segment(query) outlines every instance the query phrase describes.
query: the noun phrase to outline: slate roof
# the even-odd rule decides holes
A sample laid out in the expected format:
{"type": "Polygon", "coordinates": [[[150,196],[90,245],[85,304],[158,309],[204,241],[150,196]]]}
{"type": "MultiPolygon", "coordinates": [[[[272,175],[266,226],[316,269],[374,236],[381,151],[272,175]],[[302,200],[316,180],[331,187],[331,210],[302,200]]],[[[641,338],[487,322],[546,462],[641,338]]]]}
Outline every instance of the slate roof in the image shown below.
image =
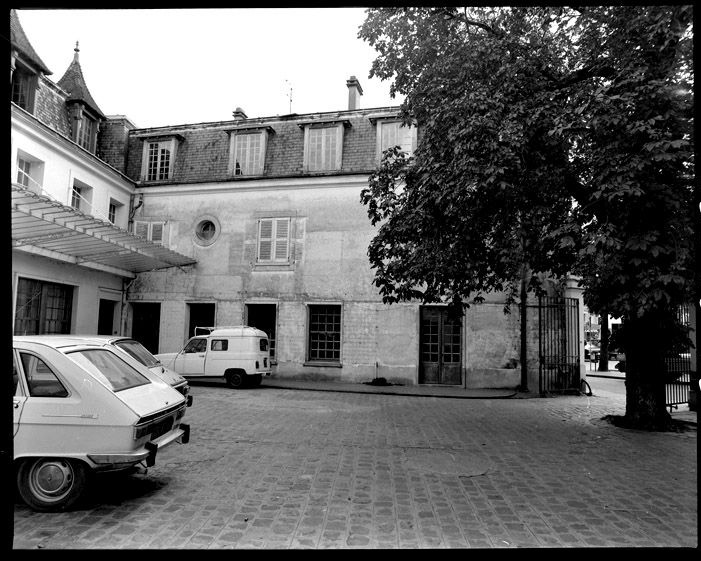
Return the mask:
{"type": "Polygon", "coordinates": [[[97,113],[100,118],[106,118],[92,97],[85,82],[79,60],[79,50],[77,45],[76,45],[74,58],[63,76],[56,84],[68,93],[67,102],[76,101],[86,104],[92,110],[97,113]]]}
{"type": "Polygon", "coordinates": [[[10,33],[11,45],[23,54],[26,59],[39,69],[44,75],[51,75],[52,73],[38,55],[29,41],[20,23],[15,9],[10,10],[10,33]]]}

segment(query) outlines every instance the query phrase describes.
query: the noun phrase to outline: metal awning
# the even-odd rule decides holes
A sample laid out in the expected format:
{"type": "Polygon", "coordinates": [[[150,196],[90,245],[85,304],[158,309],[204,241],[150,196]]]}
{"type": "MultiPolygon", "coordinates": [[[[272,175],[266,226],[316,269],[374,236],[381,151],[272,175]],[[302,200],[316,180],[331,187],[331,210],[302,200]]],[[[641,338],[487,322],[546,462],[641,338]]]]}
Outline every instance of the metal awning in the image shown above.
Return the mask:
{"type": "Polygon", "coordinates": [[[44,254],[65,256],[67,261],[88,266],[101,265],[109,268],[133,273],[194,264],[196,260],[133,234],[108,222],[83,213],[75,208],[64,205],[49,197],[38,194],[14,182],[11,186],[12,198],[12,248],[42,249],[44,254]]]}

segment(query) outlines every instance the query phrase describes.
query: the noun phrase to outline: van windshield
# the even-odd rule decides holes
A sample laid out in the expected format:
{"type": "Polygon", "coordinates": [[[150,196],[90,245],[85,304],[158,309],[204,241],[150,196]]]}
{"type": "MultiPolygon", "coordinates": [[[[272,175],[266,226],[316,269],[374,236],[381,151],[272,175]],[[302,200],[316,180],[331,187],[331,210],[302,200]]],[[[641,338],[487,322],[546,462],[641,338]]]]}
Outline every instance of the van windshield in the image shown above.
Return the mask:
{"type": "Polygon", "coordinates": [[[144,376],[114,353],[106,349],[95,349],[93,350],[85,350],[66,353],[69,357],[115,392],[151,383],[149,379],[144,376]]]}
{"type": "Polygon", "coordinates": [[[154,357],[142,344],[135,340],[121,340],[114,343],[115,346],[126,352],[135,359],[149,368],[160,364],[159,360],[154,357]]]}

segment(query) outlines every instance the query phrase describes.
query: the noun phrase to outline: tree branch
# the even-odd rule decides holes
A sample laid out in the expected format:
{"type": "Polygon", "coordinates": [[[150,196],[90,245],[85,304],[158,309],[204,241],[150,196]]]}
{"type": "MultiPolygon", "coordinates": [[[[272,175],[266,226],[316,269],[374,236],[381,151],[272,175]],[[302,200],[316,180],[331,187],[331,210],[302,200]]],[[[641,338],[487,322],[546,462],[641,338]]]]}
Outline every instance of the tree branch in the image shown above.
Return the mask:
{"type": "Polygon", "coordinates": [[[482,29],[497,37],[502,37],[503,35],[501,32],[486,24],[485,23],[470,19],[467,16],[452,12],[448,9],[437,9],[434,11],[450,19],[458,20],[469,26],[474,26],[482,29]]]}

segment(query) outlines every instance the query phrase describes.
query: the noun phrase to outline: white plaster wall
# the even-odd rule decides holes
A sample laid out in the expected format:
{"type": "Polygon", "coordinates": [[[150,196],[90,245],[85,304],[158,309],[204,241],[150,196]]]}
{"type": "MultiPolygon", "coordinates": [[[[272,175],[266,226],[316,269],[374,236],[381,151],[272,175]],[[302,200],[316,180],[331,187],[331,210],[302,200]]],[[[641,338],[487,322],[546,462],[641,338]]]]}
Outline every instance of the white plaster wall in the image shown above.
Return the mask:
{"type": "MultiPolygon", "coordinates": [[[[121,300],[122,284],[122,278],[114,275],[80,267],[39,256],[27,254],[16,250],[12,252],[12,285],[13,319],[15,315],[17,281],[18,277],[22,277],[74,286],[73,309],[71,324],[71,334],[97,334],[99,303],[100,298],[108,299],[116,301],[121,300]]],[[[121,303],[115,307],[115,322],[117,326],[121,311],[121,303]]]]}
{"type": "Polygon", "coordinates": [[[122,204],[117,213],[116,226],[127,229],[130,196],[134,189],[132,183],[115,171],[100,164],[77,145],[55,133],[50,132],[27,116],[19,114],[18,110],[13,110],[11,134],[11,176],[14,183],[17,178],[17,161],[20,150],[43,163],[43,177],[40,183],[45,194],[70,207],[73,183],[76,179],[92,188],[92,208],[83,211],[106,220],[108,214],[110,198],[122,204]]]}

